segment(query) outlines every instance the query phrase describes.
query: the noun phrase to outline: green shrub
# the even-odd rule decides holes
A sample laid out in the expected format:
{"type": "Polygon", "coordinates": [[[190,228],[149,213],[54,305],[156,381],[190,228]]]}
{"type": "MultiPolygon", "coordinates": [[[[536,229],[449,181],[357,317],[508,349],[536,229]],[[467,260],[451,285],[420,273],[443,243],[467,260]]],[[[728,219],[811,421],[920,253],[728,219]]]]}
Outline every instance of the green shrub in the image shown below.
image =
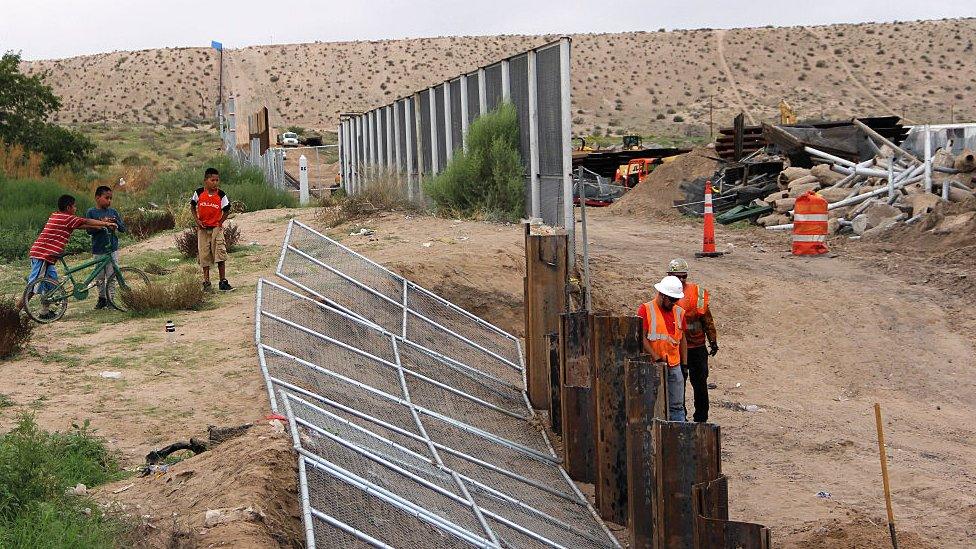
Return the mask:
{"type": "Polygon", "coordinates": [[[34,325],[27,316],[22,314],[15,306],[15,299],[0,295],[0,360],[9,357],[17,353],[24,348],[30,339],[34,325]]]}
{"type": "Polygon", "coordinates": [[[418,206],[411,202],[408,198],[401,180],[397,174],[386,170],[379,170],[364,175],[365,179],[364,189],[353,195],[348,195],[341,189],[330,196],[323,198],[320,203],[323,207],[321,217],[328,227],[334,227],[346,222],[380,211],[393,211],[416,210],[418,206]]]}
{"type": "MultiPolygon", "coordinates": [[[[178,251],[186,258],[196,258],[198,255],[198,244],[197,231],[195,227],[191,227],[186,229],[175,237],[175,243],[178,251]]],[[[239,244],[244,235],[238,226],[232,223],[226,223],[224,227],[224,236],[225,246],[228,252],[233,251],[239,244]]]]}
{"type": "Polygon", "coordinates": [[[519,150],[519,127],[515,107],[506,102],[495,111],[480,117],[471,124],[467,137],[467,151],[459,150],[455,152],[452,160],[441,174],[424,183],[425,190],[440,212],[462,216],[483,215],[511,221],[515,221],[524,216],[525,200],[525,188],[519,150]]]}
{"type": "Polygon", "coordinates": [[[104,442],[88,425],[73,425],[71,431],[51,433],[41,430],[30,416],[24,416],[10,432],[0,437],[0,547],[113,547],[127,529],[125,525],[105,515],[96,503],[84,497],[66,494],[67,490],[79,483],[90,487],[121,478],[122,474],[118,455],[108,450],[104,442]]]}
{"type": "Polygon", "coordinates": [[[148,286],[135,290],[125,292],[122,297],[125,303],[134,314],[142,316],[166,312],[198,309],[203,304],[207,297],[202,287],[200,280],[187,272],[169,280],[158,280],[148,286]]]}

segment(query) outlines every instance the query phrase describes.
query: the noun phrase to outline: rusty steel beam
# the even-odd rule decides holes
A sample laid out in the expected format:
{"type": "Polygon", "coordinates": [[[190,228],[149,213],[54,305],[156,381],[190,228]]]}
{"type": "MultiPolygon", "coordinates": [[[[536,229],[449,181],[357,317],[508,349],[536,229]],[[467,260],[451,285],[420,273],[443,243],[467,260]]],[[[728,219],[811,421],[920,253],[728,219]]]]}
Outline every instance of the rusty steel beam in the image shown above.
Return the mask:
{"type": "Polygon", "coordinates": [[[764,525],[728,520],[728,479],[723,475],[712,481],[694,485],[692,489],[692,505],[695,518],[694,544],[695,549],[768,549],[772,546],[770,532],[764,525]]]}
{"type": "Polygon", "coordinates": [[[657,496],[657,479],[654,461],[656,450],[656,439],[652,436],[654,419],[667,419],[666,365],[659,363],[654,363],[647,355],[625,361],[626,429],[628,524],[632,549],[650,549],[654,547],[654,534],[657,528],[656,522],[658,501],[657,496]]]}
{"type": "Polygon", "coordinates": [[[602,518],[626,526],[628,518],[627,479],[625,384],[624,365],[626,360],[639,357],[642,349],[641,318],[634,316],[594,315],[591,319],[591,357],[594,373],[596,433],[596,455],[597,459],[595,493],[597,506],[602,518]]]}
{"type": "Polygon", "coordinates": [[[546,340],[548,351],[549,383],[550,383],[549,410],[550,423],[552,431],[557,435],[562,436],[562,414],[560,386],[560,365],[559,336],[558,332],[546,334],[546,340]]]}
{"type": "Polygon", "coordinates": [[[559,332],[560,379],[564,460],[565,469],[572,479],[580,482],[591,483],[595,482],[595,444],[594,429],[595,425],[590,354],[589,325],[589,314],[585,311],[561,314],[559,332]]]}
{"type": "Polygon", "coordinates": [[[695,545],[695,515],[692,503],[693,486],[715,480],[721,476],[720,430],[717,425],[703,423],[671,422],[654,420],[653,435],[657,444],[655,458],[659,504],[656,517],[658,529],[655,533],[657,547],[673,549],[693,549],[695,545]]]}
{"type": "Polygon", "coordinates": [[[526,364],[527,389],[532,407],[539,409],[549,409],[549,393],[550,389],[548,357],[548,350],[544,335],[558,331],[559,315],[567,310],[568,256],[568,237],[565,233],[546,235],[531,234],[531,225],[525,224],[526,277],[524,306],[526,310],[525,316],[526,364]]]}

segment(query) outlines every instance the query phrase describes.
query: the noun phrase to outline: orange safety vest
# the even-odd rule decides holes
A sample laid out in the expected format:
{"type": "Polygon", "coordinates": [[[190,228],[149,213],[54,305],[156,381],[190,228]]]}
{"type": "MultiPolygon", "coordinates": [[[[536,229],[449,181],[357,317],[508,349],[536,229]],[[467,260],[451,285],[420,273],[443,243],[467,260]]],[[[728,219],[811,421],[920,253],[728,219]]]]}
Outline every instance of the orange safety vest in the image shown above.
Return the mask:
{"type": "Polygon", "coordinates": [[[794,205],[792,251],[793,255],[817,255],[829,252],[826,242],[828,231],[828,202],[813,191],[809,191],[798,197],[794,205]]]}
{"type": "Polygon", "coordinates": [[[673,309],[674,317],[674,330],[672,334],[668,332],[663,314],[655,299],[645,305],[648,311],[649,323],[646,337],[651,342],[651,346],[658,355],[664,357],[670,367],[675,367],[681,364],[680,345],[683,334],[682,328],[684,317],[684,309],[676,304],[673,309]]]}
{"type": "Polygon", "coordinates": [[[677,305],[681,307],[685,313],[686,323],[685,330],[689,347],[695,347],[705,345],[705,338],[704,329],[700,317],[705,314],[708,309],[710,296],[708,291],[694,283],[686,282],[684,286],[684,291],[685,297],[678,301],[677,305]]]}

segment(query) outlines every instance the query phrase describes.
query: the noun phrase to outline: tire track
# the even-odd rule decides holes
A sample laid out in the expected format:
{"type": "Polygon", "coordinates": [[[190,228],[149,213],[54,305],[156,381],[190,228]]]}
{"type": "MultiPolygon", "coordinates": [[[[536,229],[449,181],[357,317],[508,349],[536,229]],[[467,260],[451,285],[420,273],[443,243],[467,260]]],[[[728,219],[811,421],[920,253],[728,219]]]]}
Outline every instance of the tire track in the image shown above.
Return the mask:
{"type": "Polygon", "coordinates": [[[756,125],[756,121],[751,112],[745,105],[738,86],[725,56],[724,39],[727,31],[723,29],[715,30],[717,42],[718,57],[723,71],[725,74],[738,107],[746,116],[750,125],[756,125]]]}

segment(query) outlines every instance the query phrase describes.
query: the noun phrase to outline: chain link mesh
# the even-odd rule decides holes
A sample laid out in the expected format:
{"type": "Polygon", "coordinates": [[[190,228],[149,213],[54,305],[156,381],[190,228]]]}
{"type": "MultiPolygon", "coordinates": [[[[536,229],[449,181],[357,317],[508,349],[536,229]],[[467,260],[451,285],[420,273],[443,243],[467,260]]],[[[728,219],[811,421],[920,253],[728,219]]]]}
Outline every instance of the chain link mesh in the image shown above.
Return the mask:
{"type": "Polygon", "coordinates": [[[486,100],[488,112],[496,109],[503,100],[502,75],[501,63],[496,63],[485,68],[486,92],[486,100]]]}
{"type": "Polygon", "coordinates": [[[275,403],[286,413],[307,466],[302,482],[310,497],[306,511],[319,547],[357,547],[365,537],[396,547],[617,547],[587,502],[566,477],[528,405],[521,382],[521,358],[516,339],[303,225],[292,221],[284,247],[278,274],[310,293],[311,297],[263,280],[259,284],[257,339],[260,359],[275,403]],[[432,316],[440,326],[421,320],[432,316]],[[349,526],[349,533],[329,521],[349,526]]]}

